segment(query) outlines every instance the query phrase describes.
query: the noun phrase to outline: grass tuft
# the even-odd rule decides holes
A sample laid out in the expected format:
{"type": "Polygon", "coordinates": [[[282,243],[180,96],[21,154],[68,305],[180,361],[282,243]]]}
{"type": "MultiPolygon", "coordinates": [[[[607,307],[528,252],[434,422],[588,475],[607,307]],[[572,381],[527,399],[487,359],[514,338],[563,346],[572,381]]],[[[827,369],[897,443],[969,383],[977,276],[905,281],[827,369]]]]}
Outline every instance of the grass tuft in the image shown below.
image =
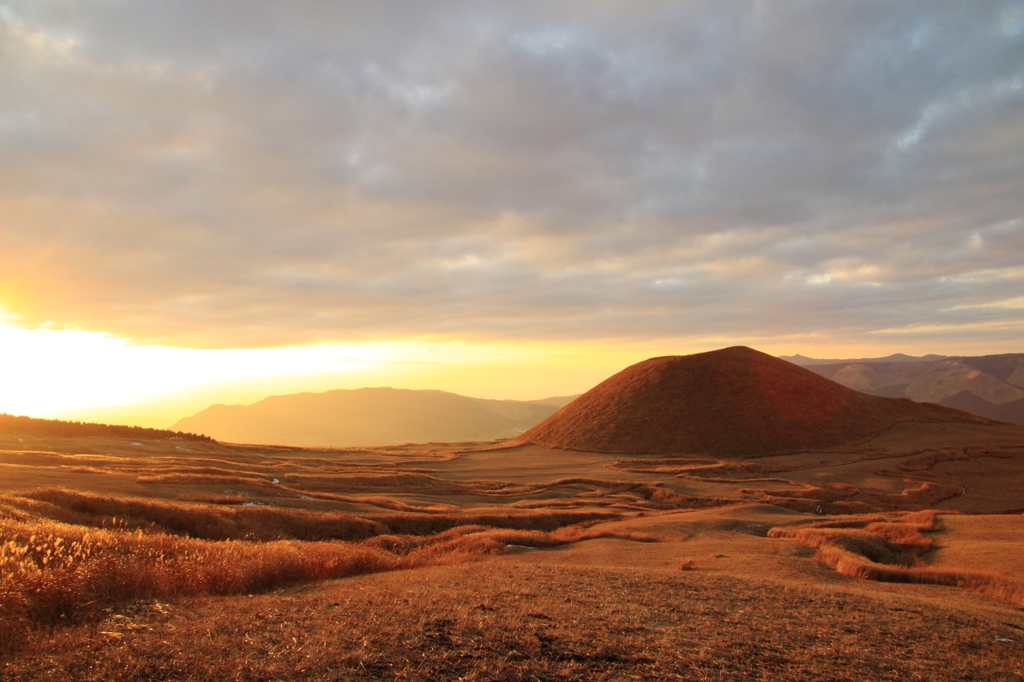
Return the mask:
{"type": "Polygon", "coordinates": [[[833,568],[842,575],[883,582],[941,585],[973,590],[1002,600],[1019,607],[1024,607],[1024,582],[997,573],[934,568],[921,563],[919,557],[931,548],[933,542],[922,533],[938,530],[936,509],[907,513],[889,519],[876,515],[858,518],[848,518],[838,522],[827,521],[798,526],[775,527],[769,530],[768,537],[791,538],[817,550],[814,559],[817,563],[833,568]]]}

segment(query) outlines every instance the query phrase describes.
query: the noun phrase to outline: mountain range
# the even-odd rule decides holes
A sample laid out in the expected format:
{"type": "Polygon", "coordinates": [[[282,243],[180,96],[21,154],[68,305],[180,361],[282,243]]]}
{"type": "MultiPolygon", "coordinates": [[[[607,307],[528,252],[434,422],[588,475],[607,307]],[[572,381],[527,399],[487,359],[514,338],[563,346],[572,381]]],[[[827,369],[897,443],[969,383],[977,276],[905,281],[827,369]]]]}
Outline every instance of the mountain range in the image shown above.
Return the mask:
{"type": "MultiPolygon", "coordinates": [[[[225,442],[337,447],[392,445],[406,443],[479,441],[516,437],[536,426],[579,396],[555,397],[532,401],[477,399],[443,391],[382,388],[365,388],[269,397],[252,405],[215,405],[173,424],[173,430],[204,434],[225,442]]],[[[778,358],[858,392],[884,398],[908,398],[916,402],[934,403],[1000,421],[1024,425],[1024,353],[952,358],[932,354],[919,357],[897,354],[888,357],[847,360],[821,360],[798,355],[778,358]]],[[[677,403],[692,402],[694,392],[720,394],[727,386],[710,387],[695,380],[692,386],[671,398],[677,403]]],[[[650,371],[683,371],[655,363],[650,371]]],[[[554,440],[565,440],[567,431],[554,440]]]]}
{"type": "Polygon", "coordinates": [[[843,359],[817,359],[808,357],[798,354],[791,356],[779,356],[779,359],[802,366],[845,363],[884,363],[918,361],[927,361],[944,359],[949,356],[930,354],[923,356],[912,356],[901,353],[896,353],[891,355],[879,358],[843,359]]]}
{"type": "Polygon", "coordinates": [[[900,355],[874,359],[842,360],[816,360],[799,356],[781,358],[857,391],[883,397],[908,398],[920,402],[929,402],[967,411],[977,415],[1017,424],[1024,424],[1024,353],[961,357],[926,356],[920,358],[900,355]]]}
{"type": "Polygon", "coordinates": [[[410,443],[475,441],[514,437],[547,417],[577,396],[555,397],[532,401],[496,400],[473,398],[443,391],[384,388],[364,388],[352,390],[337,390],[321,393],[304,393],[270,397],[251,405],[215,405],[175,423],[174,430],[205,434],[218,440],[239,443],[260,443],[315,447],[345,447],[410,443]]]}

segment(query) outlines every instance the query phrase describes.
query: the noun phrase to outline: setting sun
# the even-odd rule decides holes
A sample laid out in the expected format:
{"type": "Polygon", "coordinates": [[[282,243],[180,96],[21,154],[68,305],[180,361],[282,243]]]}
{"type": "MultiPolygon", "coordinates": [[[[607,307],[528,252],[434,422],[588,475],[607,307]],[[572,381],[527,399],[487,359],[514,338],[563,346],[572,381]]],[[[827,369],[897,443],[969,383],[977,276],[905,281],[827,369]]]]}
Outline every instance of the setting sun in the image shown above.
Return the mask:
{"type": "Polygon", "coordinates": [[[848,346],[820,334],[783,336],[778,338],[700,337],[656,340],[472,342],[440,338],[334,341],[260,348],[188,348],[138,342],[103,332],[64,328],[48,323],[29,330],[16,325],[17,319],[9,315],[7,324],[0,322],[0,352],[17,360],[6,365],[0,385],[0,412],[38,416],[56,416],[164,427],[215,402],[250,403],[275,394],[377,386],[417,389],[439,389],[482,398],[525,400],[582,393],[612,373],[644,358],[661,355],[675,355],[731,345],[760,344],[759,348],[781,354],[811,349],[819,355],[866,355],[916,347],[905,344],[848,346]]]}
{"type": "MultiPolygon", "coordinates": [[[[196,349],[140,344],[104,333],[54,328],[50,325],[31,330],[0,324],[0,352],[18,361],[9,363],[4,371],[0,399],[0,412],[45,416],[65,415],[92,408],[117,408],[105,412],[113,415],[130,413],[133,406],[170,401],[162,421],[203,409],[205,401],[252,402],[274,393],[385,385],[406,388],[437,388],[490,398],[539,398],[550,394],[582,392],[608,373],[645,356],[651,349],[642,347],[573,344],[473,343],[435,339],[341,342],[245,349],[196,349]]],[[[105,410],[93,409],[88,414],[101,417],[105,410]]],[[[154,420],[141,418],[147,427],[154,420]]]]}

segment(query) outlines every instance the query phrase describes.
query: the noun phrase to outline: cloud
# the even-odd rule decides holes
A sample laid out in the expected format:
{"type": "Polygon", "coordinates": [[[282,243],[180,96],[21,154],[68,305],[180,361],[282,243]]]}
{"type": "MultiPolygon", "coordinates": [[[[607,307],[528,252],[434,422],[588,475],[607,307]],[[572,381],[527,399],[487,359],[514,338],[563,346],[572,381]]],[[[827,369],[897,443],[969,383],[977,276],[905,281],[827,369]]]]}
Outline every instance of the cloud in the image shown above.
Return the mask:
{"type": "Polygon", "coordinates": [[[1019,297],[1024,239],[1024,41],[1021,3],[580,3],[576,2],[294,3],[253,7],[251,3],[43,2],[0,2],[0,299],[28,325],[48,319],[131,337],[202,346],[268,345],[330,339],[435,335],[475,338],[571,339],[831,334],[850,339],[876,330],[975,328],[982,339],[1016,311],[994,303],[1019,297]]]}

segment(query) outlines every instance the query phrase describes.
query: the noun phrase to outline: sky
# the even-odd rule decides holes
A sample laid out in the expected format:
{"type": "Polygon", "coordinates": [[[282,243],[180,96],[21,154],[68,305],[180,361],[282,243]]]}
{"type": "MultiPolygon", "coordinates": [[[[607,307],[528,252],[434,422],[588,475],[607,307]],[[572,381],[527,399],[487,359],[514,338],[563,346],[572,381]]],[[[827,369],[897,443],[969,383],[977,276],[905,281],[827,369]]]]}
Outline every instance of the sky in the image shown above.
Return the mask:
{"type": "Polygon", "coordinates": [[[0,354],[0,411],[39,415],[176,400],[180,413],[209,400],[251,401],[275,392],[380,385],[440,388],[496,399],[579,393],[634,361],[743,343],[769,352],[823,357],[1021,352],[1024,329],[1024,2],[606,2],[243,2],[76,0],[0,0],[0,354]]]}

